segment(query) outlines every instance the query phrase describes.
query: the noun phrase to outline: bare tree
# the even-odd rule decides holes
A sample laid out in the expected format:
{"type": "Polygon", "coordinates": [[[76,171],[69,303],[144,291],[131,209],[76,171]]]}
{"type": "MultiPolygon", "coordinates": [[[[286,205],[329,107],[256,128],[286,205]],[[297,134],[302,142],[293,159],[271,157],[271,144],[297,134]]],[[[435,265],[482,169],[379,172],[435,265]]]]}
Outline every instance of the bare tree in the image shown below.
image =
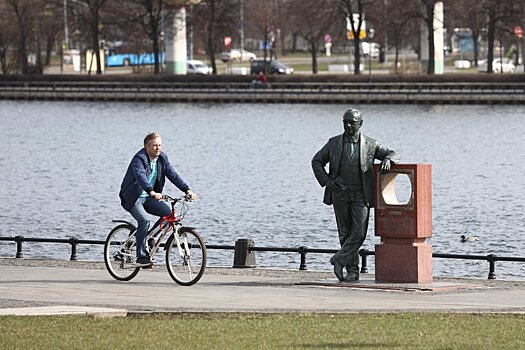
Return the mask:
{"type": "Polygon", "coordinates": [[[230,36],[235,32],[234,25],[238,11],[238,0],[203,0],[198,6],[194,6],[193,13],[193,21],[194,27],[203,28],[202,32],[205,38],[206,54],[208,57],[210,65],[213,70],[213,74],[217,74],[217,68],[215,59],[216,49],[221,47],[224,34],[230,36]]]}
{"type": "Polygon", "coordinates": [[[485,0],[482,5],[487,15],[487,73],[493,73],[494,47],[496,36],[499,36],[501,43],[506,30],[508,31],[508,25],[511,23],[519,23],[522,4],[514,2],[493,0],[485,0]]]}
{"type": "Polygon", "coordinates": [[[468,28],[472,36],[473,46],[473,55],[474,63],[477,67],[479,58],[479,43],[481,38],[481,34],[487,22],[485,13],[482,6],[483,4],[478,0],[461,0],[457,1],[451,1],[447,3],[451,19],[449,19],[450,27],[468,28]]]}
{"type": "Polygon", "coordinates": [[[13,13],[17,28],[17,54],[16,61],[21,70],[22,74],[26,74],[29,73],[28,55],[28,51],[27,47],[30,36],[30,30],[32,3],[28,0],[8,0],[8,4],[13,13]]]}
{"type": "Polygon", "coordinates": [[[161,62],[160,61],[160,40],[161,30],[164,20],[163,11],[165,8],[165,4],[163,0],[125,0],[117,3],[115,1],[112,5],[124,19],[124,21],[119,21],[125,25],[140,28],[147,36],[151,42],[151,47],[154,57],[154,73],[159,75],[161,62]]]}
{"type": "MultiPolygon", "coordinates": [[[[389,0],[388,3],[384,3],[385,8],[383,8],[382,26],[384,33],[379,33],[384,36],[388,35],[389,41],[389,45],[393,47],[395,52],[394,59],[394,70],[396,74],[399,73],[399,54],[401,49],[407,44],[410,34],[419,33],[417,29],[419,22],[419,17],[414,15],[414,9],[408,10],[404,0],[389,0]]],[[[387,50],[386,46],[384,49],[387,50]]]]}
{"type": "Polygon", "coordinates": [[[434,74],[435,68],[435,56],[434,21],[435,5],[439,2],[443,2],[443,0],[419,0],[415,1],[411,0],[404,0],[398,5],[402,10],[402,19],[397,23],[409,23],[409,21],[415,18],[421,19],[426,27],[427,37],[428,59],[427,74],[434,74]]]}
{"type": "Polygon", "coordinates": [[[38,42],[38,49],[36,50],[37,60],[41,65],[46,66],[50,64],[52,51],[55,46],[57,37],[58,37],[63,25],[63,21],[56,21],[57,17],[61,18],[63,14],[63,3],[59,0],[51,0],[45,1],[39,0],[43,5],[36,14],[33,24],[33,32],[35,32],[35,42],[38,42]],[[43,61],[40,56],[42,52],[46,52],[43,61]]]}
{"type": "Polygon", "coordinates": [[[360,74],[360,58],[361,54],[360,49],[360,33],[363,27],[365,10],[369,7],[372,7],[375,0],[339,0],[339,5],[342,13],[349,19],[350,27],[352,34],[353,38],[354,54],[354,74],[360,74]],[[357,23],[354,23],[354,15],[357,19],[357,23]]]}
{"type": "Polygon", "coordinates": [[[100,35],[102,26],[101,17],[101,11],[107,0],[76,0],[69,6],[73,6],[76,10],[78,15],[90,31],[92,46],[95,55],[97,66],[96,74],[102,74],[102,63],[100,55],[100,35]]]}
{"type": "Polygon", "coordinates": [[[13,25],[13,21],[10,15],[11,14],[11,10],[6,1],[2,1],[0,4],[0,26],[2,29],[0,32],[0,67],[2,74],[8,74],[13,72],[17,69],[16,58],[18,50],[17,43],[17,27],[13,25]]]}
{"type": "Polygon", "coordinates": [[[337,8],[337,2],[330,0],[299,0],[292,3],[294,11],[290,11],[292,20],[296,29],[297,33],[307,41],[312,58],[312,73],[317,75],[318,71],[317,55],[323,42],[324,35],[331,31],[334,27],[335,23],[343,24],[338,21],[340,17],[337,8]]]}
{"type": "Polygon", "coordinates": [[[246,2],[246,8],[250,10],[245,14],[247,22],[252,29],[252,31],[257,38],[261,39],[265,44],[263,47],[263,56],[266,61],[268,57],[271,62],[273,58],[274,45],[267,45],[272,41],[270,37],[271,31],[275,32],[276,26],[277,13],[274,9],[274,3],[270,1],[261,1],[254,0],[246,2]]]}

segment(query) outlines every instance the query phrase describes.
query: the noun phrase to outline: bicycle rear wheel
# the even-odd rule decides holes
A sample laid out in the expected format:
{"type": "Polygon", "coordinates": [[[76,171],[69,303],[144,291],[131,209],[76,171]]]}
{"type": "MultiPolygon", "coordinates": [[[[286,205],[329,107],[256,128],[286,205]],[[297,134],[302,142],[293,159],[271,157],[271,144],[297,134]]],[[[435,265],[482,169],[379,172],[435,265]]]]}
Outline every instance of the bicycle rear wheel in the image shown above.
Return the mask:
{"type": "Polygon", "coordinates": [[[136,251],[136,246],[135,231],[134,227],[124,224],[120,224],[111,230],[107,237],[104,248],[104,261],[109,274],[114,278],[121,281],[128,281],[135,277],[140,270],[140,267],[136,267],[135,263],[136,251]]]}
{"type": "Polygon", "coordinates": [[[192,285],[199,281],[205,271],[207,259],[206,247],[202,238],[194,229],[181,227],[178,234],[180,246],[175,238],[175,233],[170,237],[166,245],[166,266],[171,277],[178,285],[188,286],[192,285]]]}

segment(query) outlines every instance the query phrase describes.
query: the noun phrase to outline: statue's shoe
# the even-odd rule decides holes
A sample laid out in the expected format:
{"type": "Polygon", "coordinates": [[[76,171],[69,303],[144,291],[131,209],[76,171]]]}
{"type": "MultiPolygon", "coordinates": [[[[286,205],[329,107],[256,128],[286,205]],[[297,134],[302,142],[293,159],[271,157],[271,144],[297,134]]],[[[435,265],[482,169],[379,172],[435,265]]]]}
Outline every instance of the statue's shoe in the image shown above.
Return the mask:
{"type": "Polygon", "coordinates": [[[330,259],[330,263],[334,266],[334,273],[340,282],[344,280],[343,266],[334,256],[330,259]]]}
{"type": "Polygon", "coordinates": [[[344,277],[344,281],[347,282],[355,282],[359,280],[359,274],[353,273],[349,273],[344,277]]]}

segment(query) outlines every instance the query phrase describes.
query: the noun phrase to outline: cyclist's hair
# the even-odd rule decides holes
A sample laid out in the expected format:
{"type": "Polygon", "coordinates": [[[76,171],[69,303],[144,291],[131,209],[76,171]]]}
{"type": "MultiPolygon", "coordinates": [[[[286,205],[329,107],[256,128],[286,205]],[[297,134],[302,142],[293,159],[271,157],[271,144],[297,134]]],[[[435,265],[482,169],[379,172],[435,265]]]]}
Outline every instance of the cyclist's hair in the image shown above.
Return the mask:
{"type": "Polygon", "coordinates": [[[145,147],[153,140],[160,137],[160,134],[155,132],[151,132],[147,134],[144,139],[144,145],[145,147]]]}

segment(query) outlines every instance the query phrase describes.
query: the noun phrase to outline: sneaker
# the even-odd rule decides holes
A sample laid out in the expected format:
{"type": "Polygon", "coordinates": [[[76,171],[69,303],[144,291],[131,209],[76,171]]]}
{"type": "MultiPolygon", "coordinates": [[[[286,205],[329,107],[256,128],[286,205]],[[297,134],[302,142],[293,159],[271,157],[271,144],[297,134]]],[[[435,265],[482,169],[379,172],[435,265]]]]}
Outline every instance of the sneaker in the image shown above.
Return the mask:
{"type": "Polygon", "coordinates": [[[148,267],[152,266],[152,263],[149,257],[138,257],[136,261],[136,264],[137,266],[148,267]]]}

